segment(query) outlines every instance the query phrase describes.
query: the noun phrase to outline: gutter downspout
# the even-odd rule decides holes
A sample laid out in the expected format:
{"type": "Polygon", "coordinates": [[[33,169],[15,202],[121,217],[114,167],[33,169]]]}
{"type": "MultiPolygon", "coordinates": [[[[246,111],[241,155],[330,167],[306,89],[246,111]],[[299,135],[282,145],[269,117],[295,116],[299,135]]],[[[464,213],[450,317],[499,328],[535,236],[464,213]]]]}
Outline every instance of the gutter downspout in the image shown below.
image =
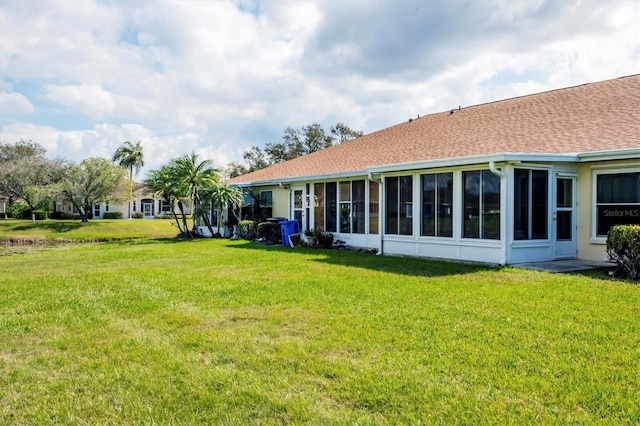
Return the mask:
{"type": "MultiPolygon", "coordinates": [[[[508,238],[505,225],[503,230],[501,222],[501,242],[503,250],[503,257],[500,262],[501,266],[507,265],[508,260],[508,255],[507,242],[508,238]]],[[[507,174],[504,172],[499,170],[496,166],[494,161],[489,161],[489,170],[494,174],[500,177],[502,183],[504,180],[506,188],[506,184],[507,174]]],[[[504,199],[505,201],[505,210],[506,212],[507,196],[507,191],[505,191],[504,199]]],[[[507,216],[503,214],[503,219],[505,224],[506,224],[507,216]]]]}
{"type": "MultiPolygon", "coordinates": [[[[375,254],[379,255],[383,255],[384,252],[383,247],[383,228],[384,230],[383,224],[383,220],[384,216],[382,213],[381,209],[379,209],[379,227],[378,231],[379,239],[379,244],[380,250],[375,254]]],[[[383,190],[384,182],[382,179],[375,179],[372,172],[368,172],[368,179],[373,182],[379,183],[379,199],[378,201],[380,206],[382,206],[381,198],[383,194],[383,190]]]]}

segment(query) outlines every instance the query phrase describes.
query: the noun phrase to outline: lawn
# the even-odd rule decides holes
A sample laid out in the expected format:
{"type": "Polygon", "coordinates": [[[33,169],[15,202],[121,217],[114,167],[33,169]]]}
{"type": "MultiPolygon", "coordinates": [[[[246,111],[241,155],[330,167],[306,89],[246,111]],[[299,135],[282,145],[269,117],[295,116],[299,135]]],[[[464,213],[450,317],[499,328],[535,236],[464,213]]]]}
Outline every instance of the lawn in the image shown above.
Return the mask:
{"type": "Polygon", "coordinates": [[[0,241],[12,238],[16,240],[31,241],[49,240],[54,241],[111,241],[127,239],[153,238],[170,237],[176,235],[179,231],[172,220],[146,220],[142,219],[120,220],[91,220],[85,224],[78,220],[52,220],[34,221],[7,219],[0,221],[0,241]]]}
{"type": "Polygon", "coordinates": [[[173,241],[169,239],[139,239],[97,244],[73,245],[0,257],[0,424],[400,424],[465,423],[561,424],[572,423],[637,424],[640,420],[640,285],[592,277],[377,256],[336,250],[288,249],[243,241],[215,240],[173,241]]]}

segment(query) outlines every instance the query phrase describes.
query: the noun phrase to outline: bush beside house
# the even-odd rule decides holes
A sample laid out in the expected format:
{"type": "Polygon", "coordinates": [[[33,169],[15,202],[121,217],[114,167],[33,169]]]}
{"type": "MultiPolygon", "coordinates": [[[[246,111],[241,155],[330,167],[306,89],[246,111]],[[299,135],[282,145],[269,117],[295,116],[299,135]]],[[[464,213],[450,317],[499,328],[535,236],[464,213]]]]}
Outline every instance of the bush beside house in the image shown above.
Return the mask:
{"type": "Polygon", "coordinates": [[[103,219],[121,219],[124,217],[123,216],[122,212],[116,211],[112,211],[110,212],[105,212],[103,215],[103,219]]]}
{"type": "Polygon", "coordinates": [[[636,280],[640,279],[640,225],[618,225],[611,227],[607,235],[606,250],[610,260],[617,264],[618,273],[628,276],[631,280],[636,280]]]}
{"type": "Polygon", "coordinates": [[[240,238],[248,240],[252,240],[256,238],[258,234],[258,224],[256,221],[248,220],[242,220],[239,222],[239,226],[240,238]]]}

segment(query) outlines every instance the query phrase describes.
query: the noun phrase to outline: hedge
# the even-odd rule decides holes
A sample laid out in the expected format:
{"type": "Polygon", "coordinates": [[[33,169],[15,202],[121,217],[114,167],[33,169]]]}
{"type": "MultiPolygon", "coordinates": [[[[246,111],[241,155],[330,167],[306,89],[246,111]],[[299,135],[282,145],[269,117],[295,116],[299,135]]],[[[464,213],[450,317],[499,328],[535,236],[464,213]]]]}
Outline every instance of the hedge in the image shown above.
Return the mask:
{"type": "Polygon", "coordinates": [[[281,228],[279,223],[269,222],[265,222],[257,224],[257,236],[260,238],[264,238],[270,241],[279,241],[281,238],[281,228]]]}
{"type": "Polygon", "coordinates": [[[619,272],[634,280],[640,279],[640,225],[617,225],[611,227],[607,235],[606,250],[610,260],[616,263],[619,272]]]}
{"type": "Polygon", "coordinates": [[[257,222],[249,220],[243,220],[239,222],[239,229],[240,237],[247,240],[252,240],[256,238],[258,233],[258,226],[257,222]]]}
{"type": "Polygon", "coordinates": [[[124,217],[123,216],[122,212],[115,211],[111,211],[109,212],[105,212],[103,215],[103,219],[121,219],[124,217]]]}

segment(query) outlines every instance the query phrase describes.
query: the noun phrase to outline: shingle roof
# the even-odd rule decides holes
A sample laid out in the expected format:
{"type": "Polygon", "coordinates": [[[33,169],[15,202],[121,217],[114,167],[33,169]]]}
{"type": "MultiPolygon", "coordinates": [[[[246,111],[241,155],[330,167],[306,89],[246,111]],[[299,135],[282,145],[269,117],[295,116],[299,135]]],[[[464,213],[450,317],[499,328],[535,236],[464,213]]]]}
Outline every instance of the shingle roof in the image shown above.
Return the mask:
{"type": "Polygon", "coordinates": [[[231,179],[232,184],[268,182],[297,177],[329,175],[350,172],[363,172],[375,166],[506,153],[551,154],[569,154],[630,148],[640,148],[640,74],[514,98],[423,116],[320,151],[231,179]]]}

